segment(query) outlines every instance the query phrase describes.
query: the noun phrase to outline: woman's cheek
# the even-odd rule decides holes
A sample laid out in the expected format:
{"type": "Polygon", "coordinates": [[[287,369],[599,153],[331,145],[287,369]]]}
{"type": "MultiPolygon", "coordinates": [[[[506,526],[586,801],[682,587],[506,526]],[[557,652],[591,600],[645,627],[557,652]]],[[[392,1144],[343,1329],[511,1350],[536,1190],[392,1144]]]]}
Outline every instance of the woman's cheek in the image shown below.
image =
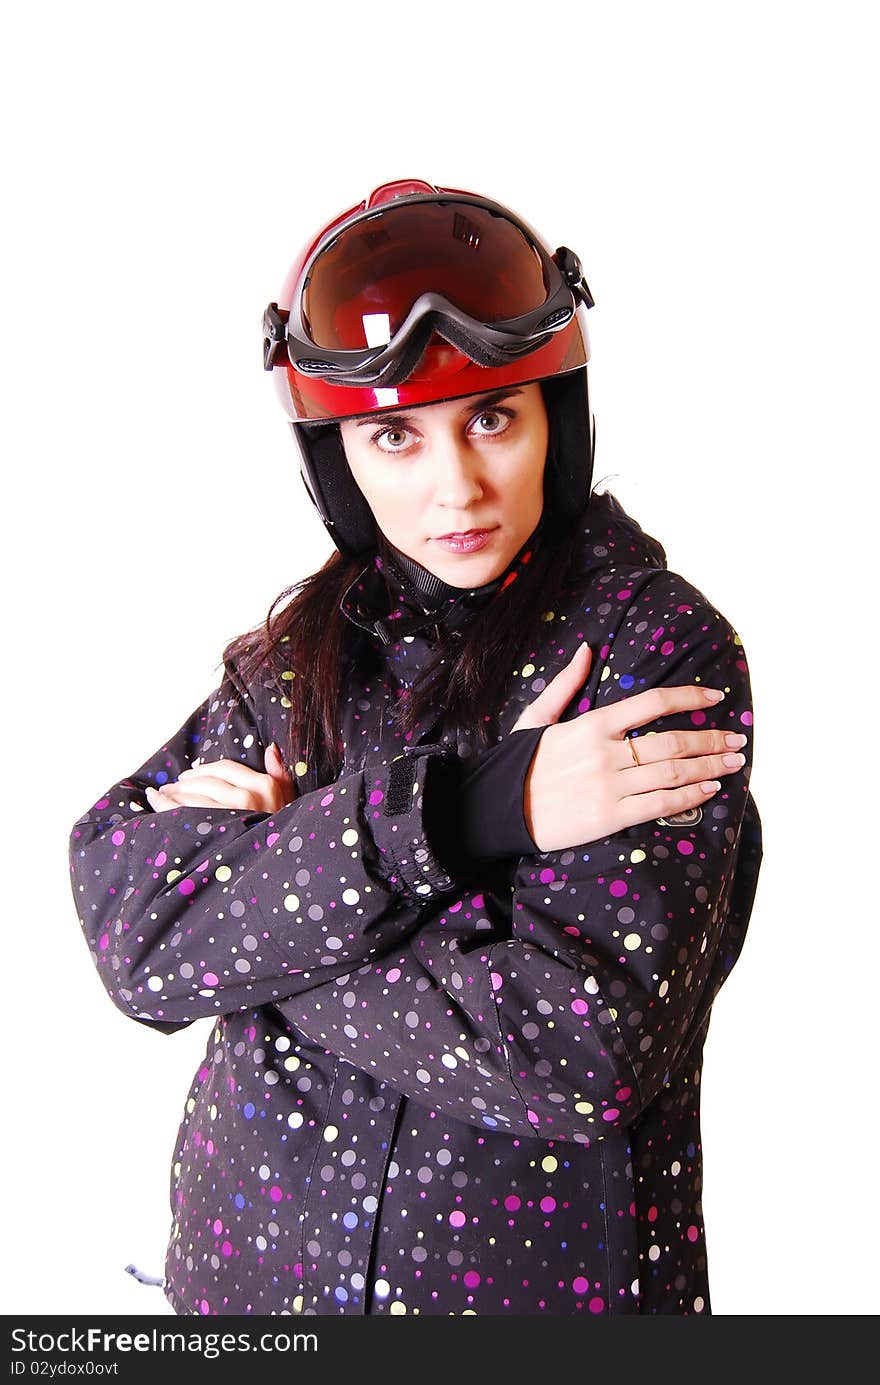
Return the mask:
{"type": "Polygon", "coordinates": [[[387,494],[386,503],[391,511],[399,521],[406,523],[417,523],[424,513],[427,501],[423,488],[414,483],[410,478],[402,474],[397,477],[393,486],[387,494]]]}

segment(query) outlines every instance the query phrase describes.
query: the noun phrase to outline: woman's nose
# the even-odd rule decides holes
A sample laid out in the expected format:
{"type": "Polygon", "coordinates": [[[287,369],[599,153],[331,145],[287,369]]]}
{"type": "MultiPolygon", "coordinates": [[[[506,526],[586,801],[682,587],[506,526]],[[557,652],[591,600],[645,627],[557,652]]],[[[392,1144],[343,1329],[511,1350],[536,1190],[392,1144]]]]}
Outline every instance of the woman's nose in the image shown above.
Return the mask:
{"type": "Polygon", "coordinates": [[[434,487],[435,502],[443,508],[463,509],[473,504],[482,497],[483,489],[479,474],[479,462],[470,452],[466,443],[460,443],[454,439],[447,439],[433,449],[434,487]]]}

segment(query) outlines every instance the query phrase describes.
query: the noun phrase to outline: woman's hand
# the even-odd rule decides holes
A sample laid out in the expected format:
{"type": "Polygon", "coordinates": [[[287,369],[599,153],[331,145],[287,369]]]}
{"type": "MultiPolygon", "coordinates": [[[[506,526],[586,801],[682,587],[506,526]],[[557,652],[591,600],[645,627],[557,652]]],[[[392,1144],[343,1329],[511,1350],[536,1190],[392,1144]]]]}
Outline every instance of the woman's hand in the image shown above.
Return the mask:
{"type": "Polygon", "coordinates": [[[228,759],[205,763],[196,768],[184,770],[176,782],[167,784],[158,789],[148,786],[145,791],[150,806],[156,813],[183,806],[242,809],[271,814],[297,798],[296,786],[291,774],[285,767],[278,747],[272,742],[264,751],[265,774],[228,759]]]}
{"type": "Polygon", "coordinates": [[[735,751],[748,737],[716,730],[679,730],[638,736],[634,741],[639,764],[635,764],[626,735],[627,731],[672,713],[701,709],[719,700],[704,687],[686,686],[651,689],[609,706],[590,710],[567,722],[557,720],[585,682],[592,656],[586,642],[518,719],[514,731],[546,724],[527,773],[524,790],[525,822],[540,852],[551,851],[599,840],[627,827],[680,813],[706,802],[720,787],[718,776],[734,773],[743,766],[744,757],[735,751]]]}

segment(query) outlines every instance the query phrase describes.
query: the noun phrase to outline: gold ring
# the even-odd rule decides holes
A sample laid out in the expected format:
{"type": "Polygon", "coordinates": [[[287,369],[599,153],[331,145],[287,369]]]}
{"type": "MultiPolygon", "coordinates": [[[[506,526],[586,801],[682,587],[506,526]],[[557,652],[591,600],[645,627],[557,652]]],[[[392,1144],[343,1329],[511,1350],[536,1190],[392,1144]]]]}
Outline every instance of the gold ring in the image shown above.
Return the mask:
{"type": "Polygon", "coordinates": [[[635,765],[641,767],[641,763],[639,760],[636,752],[634,738],[628,736],[626,739],[630,749],[635,765]]]}

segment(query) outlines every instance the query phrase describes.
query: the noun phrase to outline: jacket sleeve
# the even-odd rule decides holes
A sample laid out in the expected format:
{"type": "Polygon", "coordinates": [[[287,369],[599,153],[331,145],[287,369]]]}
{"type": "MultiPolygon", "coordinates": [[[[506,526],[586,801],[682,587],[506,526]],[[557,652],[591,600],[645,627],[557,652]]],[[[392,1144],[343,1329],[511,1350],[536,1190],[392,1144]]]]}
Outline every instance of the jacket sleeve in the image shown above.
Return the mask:
{"type": "Polygon", "coordinates": [[[69,855],[74,899],[96,967],[113,1002],[128,1016],[170,1033],[202,1017],[257,1006],[324,982],[399,944],[454,882],[432,852],[421,826],[426,764],[400,757],[388,767],[347,774],[329,786],[304,794],[273,815],[237,809],[179,808],[156,813],[149,808],[144,787],[176,780],[184,768],[227,757],[265,773],[259,695],[243,687],[233,664],[225,657],[222,683],[192,714],[174,736],[131,775],[113,786],[73,825],[69,855]]]}
{"type": "Polygon", "coordinates": [[[669,715],[640,728],[640,735],[695,726],[747,731],[746,767],[721,780],[721,790],[699,811],[700,821],[671,825],[652,820],[577,849],[521,857],[514,870],[507,937],[488,933],[487,900],[477,889],[431,919],[390,957],[281,1004],[282,1012],[311,1039],[415,1100],[478,1126],[544,1139],[589,1143],[636,1120],[662,1087],[708,1015],[713,998],[739,952],[752,903],[760,860],[760,822],[748,791],[753,720],[746,658],[734,629],[695,591],[666,573],[659,590],[639,595],[612,646],[565,718],[655,686],[700,682],[725,689],[726,698],[704,712],[669,715]]]}

